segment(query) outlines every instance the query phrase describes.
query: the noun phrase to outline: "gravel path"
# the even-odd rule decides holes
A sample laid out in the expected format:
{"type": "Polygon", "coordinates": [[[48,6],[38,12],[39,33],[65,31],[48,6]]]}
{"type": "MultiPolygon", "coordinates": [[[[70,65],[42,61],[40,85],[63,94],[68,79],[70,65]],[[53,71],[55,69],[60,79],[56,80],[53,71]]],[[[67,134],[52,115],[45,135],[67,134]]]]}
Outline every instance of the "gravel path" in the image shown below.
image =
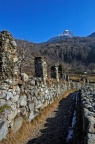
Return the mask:
{"type": "MultiPolygon", "coordinates": [[[[33,134],[33,138],[31,135],[31,140],[26,144],[80,144],[80,136],[81,130],[79,126],[75,125],[75,128],[73,128],[74,135],[72,135],[72,137],[67,143],[67,139],[69,131],[72,127],[72,121],[74,114],[74,113],[76,109],[76,113],[79,112],[76,114],[75,123],[77,123],[77,120],[79,125],[80,121],[80,114],[79,107],[80,106],[76,106],[76,95],[79,95],[76,93],[74,93],[67,96],[67,97],[62,99],[59,103],[58,107],[52,112],[49,114],[47,120],[46,118],[46,123],[41,126],[41,128],[39,125],[39,129],[33,134]]],[[[79,99],[77,102],[77,105],[79,104],[79,99]]]]}

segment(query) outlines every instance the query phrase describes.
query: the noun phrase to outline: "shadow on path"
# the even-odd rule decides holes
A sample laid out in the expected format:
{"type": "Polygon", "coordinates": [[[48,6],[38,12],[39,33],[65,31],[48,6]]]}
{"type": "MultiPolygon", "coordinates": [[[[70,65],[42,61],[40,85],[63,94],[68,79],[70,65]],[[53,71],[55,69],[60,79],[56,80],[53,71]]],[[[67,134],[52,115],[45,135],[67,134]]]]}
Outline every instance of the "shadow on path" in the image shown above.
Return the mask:
{"type": "Polygon", "coordinates": [[[54,112],[56,113],[55,117],[51,118],[47,118],[46,122],[44,126],[45,126],[45,128],[40,130],[41,134],[42,135],[36,138],[31,139],[27,144],[66,144],[66,136],[67,138],[69,128],[71,124],[73,112],[74,112],[75,104],[75,99],[73,98],[73,94],[69,94],[66,98],[64,98],[59,102],[59,106],[58,107],[54,112]]]}

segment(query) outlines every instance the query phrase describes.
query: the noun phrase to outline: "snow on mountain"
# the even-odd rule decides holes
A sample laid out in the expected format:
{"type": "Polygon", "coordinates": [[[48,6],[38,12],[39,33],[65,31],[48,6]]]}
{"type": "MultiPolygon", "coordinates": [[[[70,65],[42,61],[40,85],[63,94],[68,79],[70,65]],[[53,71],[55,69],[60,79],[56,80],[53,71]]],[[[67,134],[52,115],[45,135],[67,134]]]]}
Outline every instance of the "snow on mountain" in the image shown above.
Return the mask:
{"type": "Polygon", "coordinates": [[[68,30],[65,30],[63,33],[58,35],[59,36],[54,37],[47,41],[49,42],[53,42],[59,40],[63,40],[67,38],[71,38],[75,36],[68,30]]]}
{"type": "Polygon", "coordinates": [[[66,30],[61,34],[58,36],[64,36],[73,37],[74,35],[68,30],[66,30]]]}

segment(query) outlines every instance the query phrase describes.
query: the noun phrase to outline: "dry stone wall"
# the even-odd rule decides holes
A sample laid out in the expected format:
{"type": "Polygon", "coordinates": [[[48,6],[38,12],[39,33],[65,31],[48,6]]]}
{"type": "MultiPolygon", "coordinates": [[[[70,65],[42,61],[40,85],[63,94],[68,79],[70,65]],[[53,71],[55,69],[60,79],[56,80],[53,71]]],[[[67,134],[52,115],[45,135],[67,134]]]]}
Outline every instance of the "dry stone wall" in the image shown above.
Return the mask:
{"type": "Polygon", "coordinates": [[[95,85],[91,86],[90,85],[82,87],[81,94],[82,92],[81,97],[81,102],[82,114],[83,130],[83,143],[86,144],[95,144],[95,85]]]}
{"type": "Polygon", "coordinates": [[[17,57],[17,51],[16,46],[17,46],[15,41],[10,33],[6,31],[4,31],[0,33],[0,141],[6,137],[8,133],[9,129],[11,129],[15,132],[17,132],[21,127],[23,123],[23,118],[26,118],[29,122],[35,118],[40,112],[40,110],[53,103],[56,99],[60,98],[66,91],[76,87],[77,88],[80,86],[70,82],[71,81],[61,80],[59,82],[58,72],[58,68],[56,68],[56,77],[49,79],[48,80],[47,75],[46,62],[40,57],[36,57],[35,60],[35,76],[37,77],[29,77],[27,74],[23,73],[19,74],[19,63],[20,63],[17,57]]]}
{"type": "Polygon", "coordinates": [[[22,77],[23,77],[22,83],[19,84],[19,81],[13,85],[13,82],[10,80],[8,80],[0,85],[0,106],[1,110],[0,115],[0,140],[1,140],[5,137],[8,132],[9,127],[10,128],[15,132],[19,130],[19,129],[22,125],[23,121],[23,117],[26,117],[29,122],[35,118],[40,112],[40,110],[51,104],[58,98],[64,94],[67,90],[71,89],[71,84],[66,82],[54,83],[56,82],[52,79],[48,82],[45,84],[42,78],[38,78],[34,77],[29,78],[26,74],[23,73],[22,77]],[[4,135],[1,134],[5,133],[4,134],[4,135]]]}

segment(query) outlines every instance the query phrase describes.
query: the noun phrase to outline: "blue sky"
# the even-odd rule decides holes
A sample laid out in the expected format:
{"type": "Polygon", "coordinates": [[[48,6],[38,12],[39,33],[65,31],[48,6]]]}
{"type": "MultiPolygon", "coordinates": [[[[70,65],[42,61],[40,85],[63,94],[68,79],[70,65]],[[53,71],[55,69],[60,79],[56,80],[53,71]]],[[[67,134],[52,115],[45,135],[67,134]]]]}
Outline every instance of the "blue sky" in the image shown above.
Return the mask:
{"type": "Polygon", "coordinates": [[[71,31],[72,31],[73,34],[80,36],[84,36],[88,35],[93,32],[95,32],[95,0],[0,0],[0,31],[2,30],[6,30],[10,31],[15,38],[23,39],[28,40],[34,42],[42,42],[48,40],[48,39],[61,33],[65,30],[67,29],[71,31]]]}

